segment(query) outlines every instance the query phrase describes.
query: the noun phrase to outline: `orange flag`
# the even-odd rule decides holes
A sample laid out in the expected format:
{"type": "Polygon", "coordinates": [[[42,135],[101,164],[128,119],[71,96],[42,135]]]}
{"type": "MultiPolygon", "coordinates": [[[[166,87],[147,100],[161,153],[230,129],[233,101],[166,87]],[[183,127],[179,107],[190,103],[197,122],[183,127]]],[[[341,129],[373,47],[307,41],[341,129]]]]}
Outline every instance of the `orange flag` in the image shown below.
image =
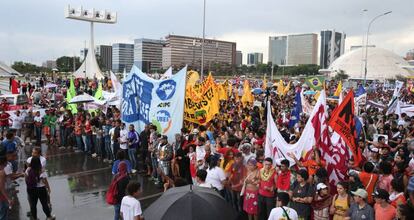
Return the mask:
{"type": "Polygon", "coordinates": [[[362,158],[361,152],[359,148],[356,143],[356,139],[357,135],[355,126],[355,122],[354,93],[352,89],[344,99],[340,105],[333,110],[329,124],[332,128],[335,131],[341,136],[347,145],[350,149],[352,151],[355,163],[358,164],[361,162],[362,158]]]}

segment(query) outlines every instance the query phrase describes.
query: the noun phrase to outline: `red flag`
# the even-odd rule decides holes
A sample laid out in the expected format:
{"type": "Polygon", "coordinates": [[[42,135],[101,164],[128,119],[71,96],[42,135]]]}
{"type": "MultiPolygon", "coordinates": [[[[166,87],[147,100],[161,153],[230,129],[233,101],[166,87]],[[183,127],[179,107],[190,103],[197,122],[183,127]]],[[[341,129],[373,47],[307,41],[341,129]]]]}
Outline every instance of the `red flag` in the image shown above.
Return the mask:
{"type": "Polygon", "coordinates": [[[12,94],[19,94],[18,87],[18,82],[14,79],[12,79],[12,83],[11,88],[12,94]]]}
{"type": "Polygon", "coordinates": [[[362,159],[361,153],[356,143],[356,137],[357,137],[354,118],[355,118],[354,107],[354,93],[352,89],[344,99],[342,103],[333,111],[329,123],[333,130],[337,132],[343,139],[347,145],[351,150],[353,154],[354,158],[356,164],[359,164],[362,159]]]}

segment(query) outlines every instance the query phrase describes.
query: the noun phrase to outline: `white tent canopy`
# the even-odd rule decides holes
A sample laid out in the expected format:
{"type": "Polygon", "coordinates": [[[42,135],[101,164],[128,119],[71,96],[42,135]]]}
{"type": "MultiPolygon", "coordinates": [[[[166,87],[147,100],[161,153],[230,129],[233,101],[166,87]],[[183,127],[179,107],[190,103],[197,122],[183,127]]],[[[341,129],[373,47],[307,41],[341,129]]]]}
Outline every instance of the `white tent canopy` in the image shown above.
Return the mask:
{"type": "Polygon", "coordinates": [[[16,75],[21,75],[20,73],[15,70],[4,63],[5,62],[0,61],[0,76],[7,77],[13,76],[16,75]]]}

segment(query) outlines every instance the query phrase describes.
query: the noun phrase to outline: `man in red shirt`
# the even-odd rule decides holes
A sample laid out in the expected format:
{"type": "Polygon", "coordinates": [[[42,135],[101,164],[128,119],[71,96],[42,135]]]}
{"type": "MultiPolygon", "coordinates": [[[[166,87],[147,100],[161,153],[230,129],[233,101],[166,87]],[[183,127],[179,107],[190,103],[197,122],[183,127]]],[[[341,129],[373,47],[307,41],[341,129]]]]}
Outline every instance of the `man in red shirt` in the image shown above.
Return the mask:
{"type": "Polygon", "coordinates": [[[288,192],[290,188],[291,180],[291,176],[292,178],[291,172],[289,169],[290,164],[289,160],[285,159],[283,159],[280,163],[280,170],[278,174],[276,187],[278,190],[278,192],[288,192]]]}
{"type": "Polygon", "coordinates": [[[3,109],[1,114],[0,115],[0,122],[1,136],[3,136],[4,132],[7,131],[8,131],[9,127],[9,120],[10,116],[6,111],[5,113],[5,109],[3,109]]]}
{"type": "Polygon", "coordinates": [[[258,201],[259,219],[267,219],[270,214],[271,210],[275,207],[275,194],[277,182],[277,173],[273,166],[273,160],[270,158],[265,158],[264,162],[264,166],[259,172],[260,176],[259,177],[260,180],[259,185],[258,201]]]}
{"type": "Polygon", "coordinates": [[[218,148],[217,152],[223,155],[227,155],[226,154],[228,150],[232,150],[234,155],[238,153],[240,151],[237,148],[236,143],[236,139],[234,137],[230,137],[227,141],[227,146],[219,149],[218,148]]]}

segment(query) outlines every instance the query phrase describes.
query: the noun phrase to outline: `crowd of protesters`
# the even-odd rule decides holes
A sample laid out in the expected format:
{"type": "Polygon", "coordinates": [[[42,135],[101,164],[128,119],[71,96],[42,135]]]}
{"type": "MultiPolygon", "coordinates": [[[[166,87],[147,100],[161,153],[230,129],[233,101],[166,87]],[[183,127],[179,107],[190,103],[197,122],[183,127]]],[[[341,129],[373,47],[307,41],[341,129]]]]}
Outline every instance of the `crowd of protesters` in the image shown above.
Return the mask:
{"type": "MultiPolygon", "coordinates": [[[[241,219],[377,219],[381,218],[388,219],[413,219],[414,207],[412,203],[414,196],[414,144],[413,139],[414,119],[406,115],[386,114],[386,109],[362,108],[358,114],[363,123],[363,134],[358,139],[358,145],[363,153],[363,162],[356,164],[350,159],[347,181],[338,183],[334,190],[328,182],[329,174],[318,146],[313,146],[311,157],[296,159],[294,167],[287,159],[266,158],[263,150],[266,137],[266,118],[264,104],[267,97],[271,102],[272,112],[279,130],[287,143],[295,143],[300,137],[308,118],[303,114],[295,127],[288,128],[290,113],[294,106],[295,90],[302,88],[293,86],[285,96],[279,96],[275,87],[270,87],[264,94],[255,96],[255,100],[261,102],[261,106],[243,106],[240,101],[237,82],[233,82],[234,93],[228,100],[220,102],[220,114],[204,126],[185,122],[180,134],[176,134],[174,142],[169,142],[167,137],[158,133],[155,125],[149,124],[138,134],[133,125],[122,124],[120,111],[115,105],[105,111],[85,111],[80,104],[75,115],[66,108],[67,103],[58,96],[65,97],[70,80],[57,79],[52,82],[59,86],[52,88],[44,88],[47,83],[46,78],[42,78],[42,84],[30,90],[21,89],[21,93],[29,95],[30,103],[21,110],[9,114],[7,103],[2,103],[0,122],[5,152],[3,167],[5,178],[12,180],[26,176],[26,183],[37,190],[28,190],[31,207],[40,200],[46,215],[52,217],[47,208],[50,190],[44,170],[46,163],[38,148],[44,137],[50,147],[80,151],[106,163],[111,163],[114,180],[119,181],[118,197],[115,206],[115,218],[143,215],[137,198],[140,185],[130,179],[134,173],[147,177],[163,190],[190,183],[215,190],[239,213],[241,219]],[[31,161],[25,164],[30,168],[23,172],[19,167],[19,148],[35,139],[31,161]],[[36,110],[35,106],[45,109],[45,113],[36,110]],[[375,134],[383,135],[374,141],[375,134]],[[27,180],[29,176],[39,181],[27,180]],[[131,211],[125,207],[136,207],[131,211]]],[[[368,89],[368,99],[385,104],[392,99],[392,90],[384,90],[382,83],[368,89]]],[[[100,81],[75,79],[76,94],[87,93],[93,96],[100,81]]],[[[414,103],[414,96],[406,89],[401,96],[401,100],[407,103],[414,103]]],[[[338,83],[331,81],[326,87],[327,96],[332,96],[338,83]]],[[[112,88],[110,79],[103,79],[101,83],[105,91],[112,88]]],[[[10,198],[0,190],[2,204],[12,204],[10,198]]],[[[329,113],[335,108],[338,102],[330,101],[329,113]]],[[[317,101],[311,95],[305,98],[313,104],[317,101]]],[[[253,88],[261,86],[256,82],[251,82],[253,88]]],[[[37,217],[36,211],[31,209],[31,216],[37,217]]]]}

